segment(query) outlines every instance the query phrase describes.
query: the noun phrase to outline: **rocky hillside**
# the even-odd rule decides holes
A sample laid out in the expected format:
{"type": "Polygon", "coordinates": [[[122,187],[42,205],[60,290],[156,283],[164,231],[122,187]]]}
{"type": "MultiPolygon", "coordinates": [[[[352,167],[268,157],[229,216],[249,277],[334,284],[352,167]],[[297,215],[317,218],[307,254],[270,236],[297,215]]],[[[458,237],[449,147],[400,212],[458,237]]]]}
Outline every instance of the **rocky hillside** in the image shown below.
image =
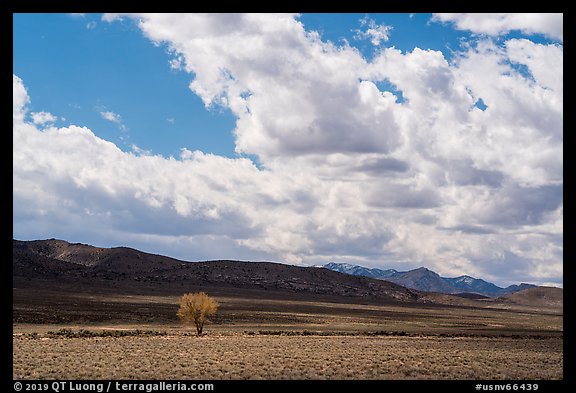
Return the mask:
{"type": "Polygon", "coordinates": [[[200,262],[187,262],[159,255],[151,254],[125,247],[113,248],[99,248],[83,244],[72,244],[62,240],[51,239],[34,241],[13,241],[13,280],[16,286],[31,286],[36,281],[73,282],[114,282],[115,286],[139,284],[147,286],[161,286],[165,288],[175,288],[180,294],[183,285],[205,288],[212,287],[245,288],[299,292],[353,297],[376,298],[385,301],[419,301],[424,297],[421,293],[389,282],[358,276],[353,276],[321,268],[295,266],[269,262],[216,261],[200,262]]]}
{"type": "Polygon", "coordinates": [[[540,287],[530,288],[514,293],[499,297],[498,300],[522,305],[526,305],[540,307],[549,307],[558,308],[563,306],[563,289],[561,288],[541,286],[540,287]]]}

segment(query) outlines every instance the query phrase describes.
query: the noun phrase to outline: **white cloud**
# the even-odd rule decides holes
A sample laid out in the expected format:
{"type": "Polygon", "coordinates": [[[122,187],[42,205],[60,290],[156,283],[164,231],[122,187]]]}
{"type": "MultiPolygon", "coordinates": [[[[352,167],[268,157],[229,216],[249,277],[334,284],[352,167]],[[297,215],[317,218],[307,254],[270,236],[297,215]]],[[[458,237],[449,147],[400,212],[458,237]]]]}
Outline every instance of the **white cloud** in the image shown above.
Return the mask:
{"type": "Polygon", "coordinates": [[[393,28],[392,26],[388,26],[383,24],[379,25],[373,20],[367,17],[361,19],[360,23],[362,27],[367,26],[366,30],[357,29],[354,38],[361,40],[365,39],[369,39],[371,43],[375,46],[379,46],[383,42],[388,41],[390,32],[393,28]]]}
{"type": "MultiPolygon", "coordinates": [[[[317,34],[305,30],[294,15],[160,15],[130,15],[151,41],[164,42],[194,77],[190,87],[208,105],[224,105],[236,115],[236,151],[258,155],[262,170],[245,158],[230,159],[183,148],[178,159],[123,151],[83,127],[48,128],[42,131],[24,120],[29,100],[21,80],[14,76],[14,197],[15,235],[26,229],[39,237],[112,236],[190,259],[227,258],[267,259],[309,264],[335,260],[399,268],[427,266],[444,275],[472,274],[506,284],[521,272],[528,282],[558,282],[562,281],[563,75],[562,46],[535,44],[527,40],[509,40],[499,45],[487,39],[469,46],[449,63],[441,52],[416,48],[408,53],[385,47],[369,62],[356,49],[321,41],[317,34]],[[400,104],[392,93],[379,88],[379,81],[387,81],[403,93],[406,101],[400,104]],[[488,105],[485,112],[473,107],[480,98],[488,105]]],[[[112,112],[106,112],[109,121],[121,124],[122,119],[112,112]]]]}
{"type": "Polygon", "coordinates": [[[542,34],[551,38],[563,40],[563,14],[559,13],[438,13],[433,15],[432,20],[442,22],[449,22],[454,23],[455,27],[461,30],[468,30],[476,33],[496,36],[504,34],[514,30],[517,30],[527,34],[542,34]]]}
{"type": "Polygon", "coordinates": [[[294,19],[294,15],[189,14],[183,15],[155,14],[151,15],[134,15],[144,33],[154,42],[168,42],[171,51],[185,59],[185,70],[196,75],[189,87],[201,97],[206,106],[223,105],[230,108],[238,118],[236,126],[236,148],[238,152],[270,157],[296,154],[349,152],[389,152],[399,143],[397,126],[392,117],[393,96],[366,97],[363,92],[364,86],[358,84],[359,71],[366,67],[366,60],[352,47],[340,47],[321,41],[317,34],[306,32],[301,23],[294,19]],[[378,111],[373,111],[373,99],[379,100],[378,111]],[[340,113],[337,119],[332,113],[340,113]]]}
{"type": "Polygon", "coordinates": [[[172,59],[170,59],[169,64],[171,69],[174,70],[181,70],[185,67],[184,66],[183,64],[184,60],[181,55],[177,57],[172,59]]]}
{"type": "Polygon", "coordinates": [[[526,65],[533,77],[535,81],[539,86],[553,90],[560,97],[563,91],[563,47],[558,45],[547,45],[537,44],[525,39],[513,39],[506,42],[507,55],[511,62],[526,65]]]}
{"type": "Polygon", "coordinates": [[[102,21],[111,22],[115,21],[122,20],[122,18],[120,14],[116,13],[106,13],[102,15],[102,21]]]}
{"type": "Polygon", "coordinates": [[[151,156],[153,155],[152,151],[144,149],[141,148],[134,144],[133,143],[130,147],[131,150],[134,154],[142,156],[142,155],[151,156]]]}
{"type": "MultiPolygon", "coordinates": [[[[472,158],[476,168],[501,171],[519,184],[537,186],[562,182],[563,174],[563,98],[561,84],[553,82],[554,77],[543,78],[540,74],[540,69],[547,68],[549,73],[563,75],[563,65],[561,61],[553,63],[544,56],[524,58],[515,53],[510,58],[511,48],[516,46],[516,39],[505,42],[507,50],[499,48],[489,42],[480,43],[476,49],[472,49],[459,59],[456,75],[476,98],[482,98],[488,107],[485,112],[471,111],[469,122],[464,131],[461,124],[452,137],[459,140],[457,144],[451,144],[462,153],[472,158]],[[511,61],[526,65],[530,71],[535,69],[536,81],[527,78],[508,64],[511,61]]],[[[562,50],[553,45],[548,45],[547,50],[551,56],[557,59],[562,57],[562,50]]]]}
{"type": "Polygon", "coordinates": [[[101,111],[100,114],[103,118],[109,121],[119,124],[123,123],[122,122],[121,116],[113,112],[109,111],[101,111]]]}
{"type": "Polygon", "coordinates": [[[118,114],[115,113],[111,111],[101,111],[99,112],[102,117],[103,118],[111,122],[116,123],[121,130],[124,131],[126,130],[126,126],[123,124],[122,117],[118,114]]]}
{"type": "Polygon", "coordinates": [[[29,98],[27,94],[26,90],[21,79],[15,75],[13,75],[13,119],[14,123],[22,123],[24,115],[26,111],[26,106],[29,102],[29,98]]]}
{"type": "Polygon", "coordinates": [[[31,115],[32,119],[35,124],[39,125],[47,123],[52,123],[58,120],[58,118],[50,113],[42,111],[43,112],[35,112],[31,113],[31,115]]]}
{"type": "Polygon", "coordinates": [[[188,160],[193,158],[195,153],[186,148],[181,148],[180,153],[180,158],[183,160],[188,160]]]}

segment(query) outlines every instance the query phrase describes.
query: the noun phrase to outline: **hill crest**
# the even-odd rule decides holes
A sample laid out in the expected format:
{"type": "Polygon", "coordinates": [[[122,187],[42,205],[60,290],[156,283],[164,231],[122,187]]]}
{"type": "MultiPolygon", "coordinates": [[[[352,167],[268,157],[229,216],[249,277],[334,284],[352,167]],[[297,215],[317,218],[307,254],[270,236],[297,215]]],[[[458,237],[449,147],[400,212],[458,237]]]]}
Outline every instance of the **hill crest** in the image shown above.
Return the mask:
{"type": "Polygon", "coordinates": [[[311,267],[302,267],[271,262],[255,262],[220,260],[200,262],[187,262],[160,255],[152,254],[125,247],[107,248],[100,248],[78,243],[69,243],[62,240],[51,239],[47,240],[25,241],[13,240],[13,270],[14,280],[27,281],[33,278],[41,280],[114,282],[118,286],[134,284],[172,286],[180,293],[185,286],[198,288],[211,287],[246,288],[282,291],[303,292],[328,295],[380,299],[386,301],[418,302],[427,297],[419,292],[403,287],[398,284],[311,267]]]}

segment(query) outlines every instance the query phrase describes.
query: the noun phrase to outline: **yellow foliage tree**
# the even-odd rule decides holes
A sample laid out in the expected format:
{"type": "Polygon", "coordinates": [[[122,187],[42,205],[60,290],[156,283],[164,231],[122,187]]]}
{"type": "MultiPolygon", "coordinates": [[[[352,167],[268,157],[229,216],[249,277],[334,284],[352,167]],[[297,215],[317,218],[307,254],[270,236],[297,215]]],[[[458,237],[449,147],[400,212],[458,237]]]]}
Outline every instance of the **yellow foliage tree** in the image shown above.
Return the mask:
{"type": "Polygon", "coordinates": [[[198,336],[202,335],[204,324],[208,321],[208,317],[212,317],[216,314],[219,304],[215,299],[209,296],[204,292],[199,292],[195,293],[188,293],[182,296],[180,303],[180,307],[177,314],[183,324],[194,324],[196,327],[198,336]]]}

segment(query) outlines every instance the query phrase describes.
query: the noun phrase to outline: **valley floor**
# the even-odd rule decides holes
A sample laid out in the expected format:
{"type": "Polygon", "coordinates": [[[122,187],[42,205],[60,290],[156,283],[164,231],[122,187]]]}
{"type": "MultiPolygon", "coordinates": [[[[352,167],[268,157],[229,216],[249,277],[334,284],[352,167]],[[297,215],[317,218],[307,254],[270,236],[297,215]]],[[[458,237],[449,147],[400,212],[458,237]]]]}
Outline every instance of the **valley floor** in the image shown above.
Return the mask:
{"type": "Polygon", "coordinates": [[[45,335],[17,334],[13,341],[14,377],[20,379],[221,379],[469,379],[547,380],[562,379],[563,365],[562,339],[558,337],[534,338],[417,336],[413,337],[350,335],[321,336],[311,335],[276,335],[230,332],[213,333],[200,337],[171,331],[166,335],[151,336],[101,337],[79,338],[49,337],[45,335]]]}
{"type": "Polygon", "coordinates": [[[306,295],[210,289],[209,293],[221,303],[214,322],[205,327],[206,336],[196,337],[193,329],[180,326],[176,317],[179,295],[156,292],[117,292],[103,289],[23,288],[13,287],[13,377],[19,379],[235,379],[340,379],[523,380],[557,380],[563,378],[563,317],[561,308],[550,309],[462,299],[460,304],[381,303],[350,298],[329,298],[306,295]]]}

